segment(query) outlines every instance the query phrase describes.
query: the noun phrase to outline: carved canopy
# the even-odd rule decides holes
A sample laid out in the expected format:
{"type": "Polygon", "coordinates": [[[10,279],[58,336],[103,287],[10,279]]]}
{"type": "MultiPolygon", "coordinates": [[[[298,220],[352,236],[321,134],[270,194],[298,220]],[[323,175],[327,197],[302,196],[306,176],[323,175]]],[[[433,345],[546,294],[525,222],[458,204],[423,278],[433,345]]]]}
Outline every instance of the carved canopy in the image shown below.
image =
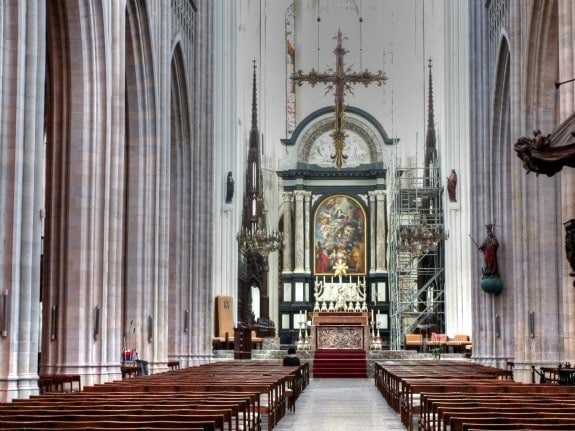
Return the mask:
{"type": "Polygon", "coordinates": [[[527,172],[534,172],[538,175],[543,174],[551,176],[562,170],[563,166],[571,167],[575,167],[575,112],[565,121],[558,126],[552,133],[547,136],[543,136],[540,131],[535,131],[532,138],[524,137],[519,138],[514,148],[523,165],[527,172]]]}

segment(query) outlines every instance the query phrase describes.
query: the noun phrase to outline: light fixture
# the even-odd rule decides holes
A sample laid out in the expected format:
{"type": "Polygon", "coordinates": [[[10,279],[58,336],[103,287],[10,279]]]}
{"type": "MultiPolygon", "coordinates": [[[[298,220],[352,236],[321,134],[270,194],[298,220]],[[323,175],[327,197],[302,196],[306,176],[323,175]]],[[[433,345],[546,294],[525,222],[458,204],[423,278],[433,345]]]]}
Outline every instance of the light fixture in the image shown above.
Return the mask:
{"type": "Polygon", "coordinates": [[[417,225],[401,225],[399,233],[400,237],[399,248],[402,251],[406,251],[416,255],[437,251],[438,243],[442,240],[448,239],[448,235],[442,225],[417,225]]]}
{"type": "Polygon", "coordinates": [[[260,255],[265,258],[272,252],[277,250],[282,246],[283,240],[283,233],[278,231],[271,231],[267,228],[267,224],[265,214],[265,209],[257,216],[257,222],[250,225],[252,226],[244,226],[237,236],[238,241],[242,250],[260,255]]]}
{"type": "Polygon", "coordinates": [[[244,206],[242,228],[236,237],[242,251],[259,255],[263,257],[267,264],[267,258],[271,252],[278,250],[282,246],[283,238],[283,232],[268,230],[265,211],[261,169],[260,150],[260,135],[257,125],[256,68],[254,59],[253,64],[252,105],[252,125],[250,133],[248,160],[248,168],[246,174],[246,195],[244,201],[244,206]]]}

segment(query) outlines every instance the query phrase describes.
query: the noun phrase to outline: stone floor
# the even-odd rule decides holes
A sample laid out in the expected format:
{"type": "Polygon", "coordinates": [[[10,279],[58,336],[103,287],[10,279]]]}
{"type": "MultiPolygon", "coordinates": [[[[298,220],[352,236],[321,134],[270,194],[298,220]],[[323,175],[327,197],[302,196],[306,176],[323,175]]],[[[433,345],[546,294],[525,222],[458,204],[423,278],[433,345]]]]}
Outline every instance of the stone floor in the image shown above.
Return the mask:
{"type": "Polygon", "coordinates": [[[375,386],[373,378],[363,379],[312,379],[309,385],[298,399],[295,412],[289,412],[281,420],[275,429],[277,431],[339,431],[344,430],[365,431],[376,430],[380,431],[389,430],[403,430],[407,429],[401,424],[399,415],[391,409],[375,386]]]}

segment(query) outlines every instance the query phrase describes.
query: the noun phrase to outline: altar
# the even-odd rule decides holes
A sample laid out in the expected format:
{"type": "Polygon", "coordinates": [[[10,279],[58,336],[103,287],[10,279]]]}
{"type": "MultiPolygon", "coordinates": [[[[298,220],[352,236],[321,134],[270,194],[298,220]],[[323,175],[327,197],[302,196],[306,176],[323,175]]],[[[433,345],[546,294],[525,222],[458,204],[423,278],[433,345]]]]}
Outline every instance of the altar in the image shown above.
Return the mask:
{"type": "Polygon", "coordinates": [[[312,327],[315,328],[314,339],[314,346],[316,350],[323,349],[355,349],[368,350],[369,329],[367,312],[312,312],[312,327]]]}
{"type": "MultiPolygon", "coordinates": [[[[340,272],[335,280],[332,276],[330,281],[316,277],[314,285],[314,308],[308,317],[313,333],[307,347],[315,350],[334,349],[354,349],[369,350],[370,342],[369,326],[370,322],[368,309],[366,301],[366,291],[365,276],[361,280],[358,275],[354,281],[352,277],[347,277],[345,282],[340,272]]],[[[373,322],[373,310],[370,318],[373,322]]]]}

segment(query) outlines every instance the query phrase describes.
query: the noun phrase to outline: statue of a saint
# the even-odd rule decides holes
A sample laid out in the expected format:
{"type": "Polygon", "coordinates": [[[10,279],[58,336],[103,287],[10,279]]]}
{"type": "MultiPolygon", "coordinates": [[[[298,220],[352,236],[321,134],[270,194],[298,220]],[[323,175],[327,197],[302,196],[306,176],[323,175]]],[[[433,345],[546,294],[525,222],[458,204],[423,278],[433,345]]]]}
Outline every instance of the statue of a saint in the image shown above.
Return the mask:
{"type": "Polygon", "coordinates": [[[486,225],[487,232],[487,236],[482,244],[477,248],[483,253],[484,257],[484,265],[482,269],[483,277],[499,277],[499,273],[497,261],[497,251],[499,247],[498,241],[494,234],[493,229],[493,224],[486,225]]]}
{"type": "Polygon", "coordinates": [[[231,170],[230,172],[229,170],[227,178],[226,191],[226,201],[224,201],[228,204],[232,203],[234,191],[234,181],[231,170]]]}
{"type": "Polygon", "coordinates": [[[457,202],[456,196],[457,176],[455,169],[452,169],[450,174],[448,178],[447,179],[447,185],[448,197],[450,202],[457,202]]]}

